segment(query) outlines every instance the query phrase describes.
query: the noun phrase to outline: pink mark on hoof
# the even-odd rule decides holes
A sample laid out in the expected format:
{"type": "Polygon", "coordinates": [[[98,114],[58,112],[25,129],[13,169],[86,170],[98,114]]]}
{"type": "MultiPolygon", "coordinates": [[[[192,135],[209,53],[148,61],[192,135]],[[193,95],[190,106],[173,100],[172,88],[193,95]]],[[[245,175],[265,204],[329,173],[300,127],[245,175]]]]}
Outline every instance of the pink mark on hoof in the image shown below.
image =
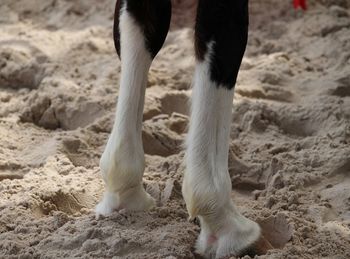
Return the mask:
{"type": "Polygon", "coordinates": [[[217,237],[213,234],[211,234],[208,238],[207,243],[208,241],[208,245],[211,245],[217,241],[217,237]]]}

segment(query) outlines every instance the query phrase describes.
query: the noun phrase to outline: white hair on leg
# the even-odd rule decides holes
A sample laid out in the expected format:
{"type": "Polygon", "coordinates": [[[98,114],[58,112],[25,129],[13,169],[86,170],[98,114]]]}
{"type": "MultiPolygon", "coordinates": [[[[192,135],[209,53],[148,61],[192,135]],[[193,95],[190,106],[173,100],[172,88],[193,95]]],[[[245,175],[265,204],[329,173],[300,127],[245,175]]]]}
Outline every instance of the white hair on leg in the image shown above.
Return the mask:
{"type": "Polygon", "coordinates": [[[154,200],[145,191],[142,185],[142,178],[145,166],[143,145],[142,144],[142,121],[145,91],[147,82],[147,76],[152,61],[151,54],[146,49],[144,36],[140,28],[132,16],[123,8],[120,15],[119,26],[121,34],[121,63],[122,68],[118,102],[115,121],[113,129],[101,159],[100,164],[102,175],[106,185],[106,191],[102,201],[96,206],[96,213],[104,215],[111,213],[114,210],[124,209],[131,210],[144,210],[154,206],[154,200]]]}
{"type": "Polygon", "coordinates": [[[198,63],[195,72],[192,99],[191,121],[187,138],[186,169],[183,185],[183,194],[190,218],[199,217],[201,224],[201,232],[197,241],[197,251],[204,256],[219,258],[229,255],[237,255],[260,238],[260,227],[254,222],[241,215],[235,207],[231,199],[231,181],[228,171],[228,153],[232,111],[233,91],[218,85],[210,79],[210,55],[213,42],[208,47],[209,51],[204,61],[198,63]]]}

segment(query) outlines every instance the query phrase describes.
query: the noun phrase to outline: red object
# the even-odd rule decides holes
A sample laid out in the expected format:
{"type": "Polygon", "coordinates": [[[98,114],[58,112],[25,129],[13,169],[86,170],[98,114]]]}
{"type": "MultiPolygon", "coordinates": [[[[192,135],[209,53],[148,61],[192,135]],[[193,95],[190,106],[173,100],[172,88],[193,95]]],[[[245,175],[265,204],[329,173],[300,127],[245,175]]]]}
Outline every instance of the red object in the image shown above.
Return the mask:
{"type": "Polygon", "coordinates": [[[307,10],[306,1],[307,0],[294,0],[294,9],[296,9],[300,8],[304,10],[307,10]]]}

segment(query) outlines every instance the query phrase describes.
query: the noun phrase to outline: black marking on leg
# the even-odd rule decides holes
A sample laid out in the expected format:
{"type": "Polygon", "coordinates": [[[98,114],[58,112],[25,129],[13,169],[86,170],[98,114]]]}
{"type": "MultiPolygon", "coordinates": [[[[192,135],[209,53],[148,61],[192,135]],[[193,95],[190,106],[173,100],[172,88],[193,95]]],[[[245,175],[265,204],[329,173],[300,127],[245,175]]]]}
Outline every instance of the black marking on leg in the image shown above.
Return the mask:
{"type": "Polygon", "coordinates": [[[197,60],[203,61],[208,51],[209,44],[212,43],[212,52],[210,58],[210,78],[216,83],[231,90],[235,85],[238,73],[247,44],[249,19],[248,14],[248,0],[199,0],[197,14],[195,30],[195,47],[197,60]]]}
{"type": "Polygon", "coordinates": [[[171,12],[171,0],[118,0],[116,6],[114,28],[114,40],[116,47],[117,52],[120,58],[120,42],[119,19],[121,10],[126,4],[126,10],[132,15],[144,34],[146,47],[151,54],[152,58],[156,56],[163,44],[167,35],[170,26],[171,12]]]}
{"type": "Polygon", "coordinates": [[[122,4],[125,2],[122,0],[117,0],[115,9],[114,20],[113,35],[115,48],[119,58],[121,57],[120,52],[120,36],[119,23],[119,19],[121,12],[122,4]]]}

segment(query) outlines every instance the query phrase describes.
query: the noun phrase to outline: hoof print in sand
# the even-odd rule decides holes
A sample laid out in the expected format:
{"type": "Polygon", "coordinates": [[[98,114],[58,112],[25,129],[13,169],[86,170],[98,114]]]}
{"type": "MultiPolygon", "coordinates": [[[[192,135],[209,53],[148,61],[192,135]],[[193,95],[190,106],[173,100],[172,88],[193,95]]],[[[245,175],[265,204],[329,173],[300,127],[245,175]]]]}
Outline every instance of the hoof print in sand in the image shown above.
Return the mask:
{"type": "Polygon", "coordinates": [[[146,121],[143,127],[142,136],[144,148],[145,153],[149,155],[169,156],[178,153],[181,149],[183,138],[175,132],[169,129],[166,124],[166,121],[168,121],[168,116],[165,115],[164,117],[154,118],[152,122],[146,121]]]}
{"type": "Polygon", "coordinates": [[[76,167],[81,166],[87,168],[92,168],[98,166],[99,162],[99,155],[90,149],[89,145],[82,140],[77,137],[73,138],[67,138],[63,139],[62,143],[61,150],[67,157],[72,164],[76,167]]]}
{"type": "Polygon", "coordinates": [[[56,98],[50,98],[50,96],[34,94],[27,100],[27,106],[20,115],[21,122],[29,122],[46,129],[54,130],[60,128],[67,130],[74,130],[80,127],[82,128],[89,125],[104,114],[104,108],[97,102],[85,101],[80,99],[75,102],[69,99],[69,97],[56,98]],[[64,99],[68,98],[68,100],[64,99]]]}
{"type": "Polygon", "coordinates": [[[18,89],[25,88],[34,89],[38,88],[41,82],[44,77],[44,69],[37,60],[45,61],[47,57],[35,58],[32,52],[29,47],[23,46],[17,46],[16,42],[9,43],[9,47],[0,46],[0,88],[7,88],[18,89]],[[10,47],[10,44],[16,46],[17,48],[10,47]]]}
{"type": "Polygon", "coordinates": [[[35,94],[28,101],[29,106],[25,108],[20,115],[21,122],[26,122],[33,123],[38,126],[47,129],[54,129],[59,128],[59,123],[57,119],[54,111],[51,106],[52,102],[50,98],[45,95],[43,96],[35,94]]]}
{"type": "Polygon", "coordinates": [[[282,102],[291,102],[293,98],[293,94],[291,91],[287,90],[275,85],[267,84],[265,84],[260,87],[253,86],[241,86],[237,87],[236,93],[244,97],[259,99],[272,100],[282,102]]]}
{"type": "Polygon", "coordinates": [[[170,92],[161,97],[161,104],[163,113],[171,115],[174,112],[186,115],[190,114],[189,113],[189,106],[190,102],[189,101],[189,97],[187,93],[183,91],[177,91],[173,92],[170,92]]]}
{"type": "Polygon", "coordinates": [[[343,77],[337,80],[337,84],[338,84],[336,88],[332,89],[329,91],[331,95],[342,97],[346,97],[350,96],[350,76],[346,76],[348,77],[343,77]]]}
{"type": "Polygon", "coordinates": [[[257,221],[260,226],[261,227],[263,236],[267,239],[274,248],[282,249],[292,238],[293,232],[293,227],[289,224],[285,215],[280,213],[275,216],[271,216],[265,219],[257,221]]]}
{"type": "Polygon", "coordinates": [[[86,194],[80,193],[69,193],[61,191],[57,191],[51,195],[42,196],[40,202],[32,207],[32,211],[36,214],[40,216],[49,215],[53,211],[60,211],[70,215],[73,215],[80,212],[84,208],[91,208],[94,206],[95,202],[93,198],[86,194]]]}

